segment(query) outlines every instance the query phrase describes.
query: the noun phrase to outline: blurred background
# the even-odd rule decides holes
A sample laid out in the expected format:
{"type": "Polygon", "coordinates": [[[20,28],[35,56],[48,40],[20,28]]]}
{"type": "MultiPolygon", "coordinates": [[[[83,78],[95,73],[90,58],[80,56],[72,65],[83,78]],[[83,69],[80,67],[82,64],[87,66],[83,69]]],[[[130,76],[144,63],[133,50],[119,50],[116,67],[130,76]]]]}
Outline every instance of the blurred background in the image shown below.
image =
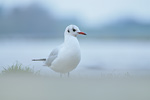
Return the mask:
{"type": "Polygon", "coordinates": [[[149,89],[150,91],[150,0],[0,0],[0,100],[53,100],[120,100],[150,100],[149,89]],[[86,33],[86,36],[78,36],[81,47],[81,52],[82,56],[81,61],[77,68],[71,72],[69,78],[65,75],[61,78],[59,77],[59,73],[54,72],[49,67],[43,66],[44,62],[32,62],[32,58],[46,58],[50,54],[51,50],[62,43],[65,28],[70,24],[74,24],[78,26],[80,30],[86,33]]]}
{"type": "Polygon", "coordinates": [[[87,36],[77,36],[80,42],[82,55],[82,59],[78,67],[72,73],[77,75],[81,74],[96,75],[105,72],[111,72],[116,73],[129,72],[134,73],[149,74],[150,68],[150,5],[150,0],[73,0],[31,0],[1,0],[0,3],[0,72],[5,67],[9,66],[18,62],[26,66],[34,67],[35,70],[40,70],[44,74],[48,74],[55,73],[47,67],[43,66],[43,62],[31,62],[32,58],[44,58],[48,56],[52,49],[63,42],[63,34],[65,29],[67,25],[73,24],[77,25],[83,32],[87,33],[87,36]]]}

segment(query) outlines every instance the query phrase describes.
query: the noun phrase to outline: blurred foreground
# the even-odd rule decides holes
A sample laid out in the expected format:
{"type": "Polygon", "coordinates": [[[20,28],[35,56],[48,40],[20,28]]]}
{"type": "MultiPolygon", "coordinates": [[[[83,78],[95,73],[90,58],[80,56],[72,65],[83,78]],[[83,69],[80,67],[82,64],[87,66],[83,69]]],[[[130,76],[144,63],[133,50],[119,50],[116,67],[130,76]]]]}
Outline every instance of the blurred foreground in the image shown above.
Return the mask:
{"type": "Polygon", "coordinates": [[[0,78],[0,100],[61,100],[91,100],[140,100],[149,100],[150,98],[149,92],[150,88],[150,77],[133,77],[129,76],[117,77],[105,77],[101,76],[93,78],[81,77],[71,77],[69,78],[65,77],[59,78],[61,77],[47,77],[31,75],[23,74],[11,74],[9,75],[1,75],[0,78]]]}

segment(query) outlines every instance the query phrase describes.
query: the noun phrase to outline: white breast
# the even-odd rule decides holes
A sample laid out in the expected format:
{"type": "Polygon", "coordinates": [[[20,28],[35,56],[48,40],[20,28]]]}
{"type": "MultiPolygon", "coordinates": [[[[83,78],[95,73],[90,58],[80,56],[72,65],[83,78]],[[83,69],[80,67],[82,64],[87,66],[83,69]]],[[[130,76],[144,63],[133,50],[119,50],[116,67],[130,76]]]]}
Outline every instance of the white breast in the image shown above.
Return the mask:
{"type": "Polygon", "coordinates": [[[71,71],[75,68],[76,68],[80,61],[81,57],[80,48],[79,43],[76,37],[71,36],[71,37],[68,38],[64,43],[61,49],[59,50],[58,57],[53,61],[51,66],[50,66],[52,70],[57,71],[55,72],[66,73],[71,71]]]}

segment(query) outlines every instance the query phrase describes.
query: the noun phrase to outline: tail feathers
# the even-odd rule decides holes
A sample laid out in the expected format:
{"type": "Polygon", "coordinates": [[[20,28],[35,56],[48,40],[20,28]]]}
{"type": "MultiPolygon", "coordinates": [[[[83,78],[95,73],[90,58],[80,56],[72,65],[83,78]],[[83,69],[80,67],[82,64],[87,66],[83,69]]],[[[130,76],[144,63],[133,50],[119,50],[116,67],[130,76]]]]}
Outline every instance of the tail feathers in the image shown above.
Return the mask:
{"type": "Polygon", "coordinates": [[[46,61],[46,59],[44,58],[42,59],[32,59],[32,61],[46,61]]]}

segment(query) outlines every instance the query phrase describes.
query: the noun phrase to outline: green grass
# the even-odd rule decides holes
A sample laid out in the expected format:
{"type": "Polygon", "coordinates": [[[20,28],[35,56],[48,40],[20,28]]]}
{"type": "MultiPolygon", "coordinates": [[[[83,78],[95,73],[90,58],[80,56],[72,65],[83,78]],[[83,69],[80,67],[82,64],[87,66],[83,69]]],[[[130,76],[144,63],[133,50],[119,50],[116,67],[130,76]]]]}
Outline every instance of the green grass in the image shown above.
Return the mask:
{"type": "Polygon", "coordinates": [[[25,66],[24,66],[21,64],[17,63],[13,65],[8,67],[9,68],[4,68],[3,66],[4,70],[0,73],[3,75],[12,74],[27,74],[34,75],[38,73],[40,72],[38,72],[34,73],[34,70],[32,68],[25,66]]]}

